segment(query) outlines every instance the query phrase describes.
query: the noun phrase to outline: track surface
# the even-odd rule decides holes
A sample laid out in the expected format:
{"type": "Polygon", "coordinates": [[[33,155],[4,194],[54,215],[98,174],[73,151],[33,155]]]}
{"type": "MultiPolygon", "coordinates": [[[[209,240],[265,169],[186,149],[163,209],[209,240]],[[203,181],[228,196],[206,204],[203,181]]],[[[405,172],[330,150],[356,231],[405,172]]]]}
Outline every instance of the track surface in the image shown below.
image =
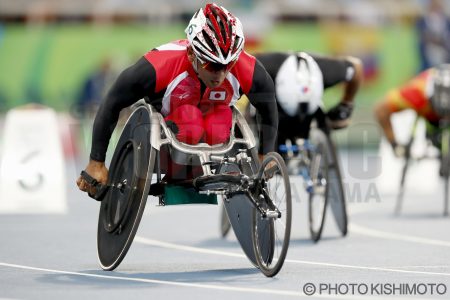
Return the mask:
{"type": "MultiPolygon", "coordinates": [[[[113,272],[102,271],[97,263],[96,250],[96,229],[99,204],[77,190],[74,180],[85,163],[68,163],[68,213],[63,215],[0,215],[0,299],[257,299],[312,298],[304,294],[305,283],[313,283],[316,288],[315,297],[330,299],[426,299],[431,298],[450,299],[450,218],[442,218],[442,183],[430,194],[417,192],[417,188],[411,193],[406,192],[403,215],[393,216],[395,196],[392,192],[385,192],[380,184],[376,184],[375,175],[354,176],[361,163],[361,152],[349,152],[342,155],[346,189],[349,195],[350,229],[347,237],[341,238],[329,209],[322,240],[315,244],[309,240],[307,228],[307,199],[301,191],[301,181],[292,177],[294,213],[291,244],[284,267],[275,278],[266,278],[246,260],[232,233],[225,239],[221,239],[219,233],[219,218],[220,206],[192,205],[165,207],[157,207],[155,199],[150,198],[135,240],[122,264],[113,272]],[[405,284],[417,286],[416,295],[405,294],[405,284]],[[400,287],[393,296],[392,286],[400,287]]],[[[426,174],[423,182],[409,183],[415,186],[426,184],[426,174]]],[[[386,165],[382,171],[390,171],[386,165]]]]}

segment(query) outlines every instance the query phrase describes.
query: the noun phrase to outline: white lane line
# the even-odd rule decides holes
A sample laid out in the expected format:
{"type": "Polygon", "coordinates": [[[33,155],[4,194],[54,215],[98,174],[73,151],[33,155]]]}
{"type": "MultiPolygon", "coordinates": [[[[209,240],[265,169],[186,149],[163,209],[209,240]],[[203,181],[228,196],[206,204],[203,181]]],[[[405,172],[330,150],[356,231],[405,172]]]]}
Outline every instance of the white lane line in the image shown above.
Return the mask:
{"type": "Polygon", "coordinates": [[[435,246],[450,247],[450,242],[419,237],[401,234],[392,233],[384,231],[376,230],[362,226],[351,223],[349,226],[349,230],[352,232],[368,236],[399,241],[403,241],[424,244],[431,245],[435,246]]]}
{"type": "MultiPolygon", "coordinates": [[[[229,286],[225,286],[201,284],[178,282],[131,277],[117,276],[112,276],[75,272],[27,266],[0,262],[0,266],[12,268],[44,272],[69,275],[97,278],[112,280],[116,280],[147,283],[166,285],[186,287],[193,288],[197,288],[217,290],[236,292],[254,293],[261,294],[268,294],[299,297],[305,297],[311,300],[311,296],[304,294],[301,290],[301,286],[299,285],[299,291],[287,290],[276,290],[256,288],[246,288],[229,286]]],[[[380,297],[361,297],[350,295],[340,296],[342,295],[326,295],[314,294],[312,298],[335,299],[351,299],[355,300],[380,299],[380,297]]]]}
{"type": "MultiPolygon", "coordinates": [[[[450,278],[450,273],[416,271],[396,269],[391,268],[371,267],[350,265],[329,263],[308,261],[287,259],[284,262],[291,263],[311,265],[351,269],[366,270],[386,272],[403,273],[420,275],[441,276],[449,276],[450,278]]],[[[188,246],[180,245],[146,238],[138,236],[136,236],[135,241],[139,243],[171,249],[200,253],[217,255],[234,257],[243,258],[247,257],[243,254],[239,254],[228,252],[216,250],[212,250],[203,248],[188,246]]]]}
{"type": "Polygon", "coordinates": [[[245,254],[239,253],[235,253],[222,251],[218,250],[214,250],[203,248],[188,246],[182,245],[151,239],[146,238],[138,236],[135,236],[134,241],[140,243],[148,245],[161,247],[164,248],[173,249],[192,252],[201,253],[214,254],[224,256],[236,257],[241,258],[246,258],[245,254]]]}
{"type": "MultiPolygon", "coordinates": [[[[299,287],[299,291],[262,289],[260,288],[245,288],[228,286],[224,286],[200,284],[177,282],[140,278],[136,278],[120,276],[112,276],[92,274],[43,268],[12,264],[0,262],[0,266],[12,268],[21,269],[44,272],[60,274],[79,276],[112,280],[117,280],[137,282],[159,284],[166,285],[208,289],[236,292],[282,295],[284,296],[305,297],[308,299],[318,298],[327,299],[341,299],[364,300],[372,299],[377,300],[386,296],[387,295],[376,296],[378,297],[371,296],[347,295],[325,295],[319,294],[307,295],[300,291],[301,289],[301,284],[299,287]]],[[[407,300],[411,298],[407,297],[396,297],[396,299],[403,300],[407,300]]],[[[426,300],[429,298],[420,298],[426,300]]]]}
{"type": "Polygon", "coordinates": [[[431,268],[429,269],[434,268],[439,268],[448,269],[446,268],[450,269],[450,266],[435,266],[437,265],[429,266],[422,266],[424,265],[420,266],[416,265],[415,266],[411,265],[409,266],[397,266],[397,268],[431,268]]]}
{"type": "Polygon", "coordinates": [[[21,269],[53,273],[88,277],[115,280],[138,282],[167,285],[199,288],[219,290],[254,293],[267,294],[271,294],[289,296],[306,296],[302,294],[299,286],[299,291],[279,290],[275,290],[255,288],[246,288],[227,286],[211,285],[169,281],[130,277],[118,276],[103,275],[84,273],[51,269],[27,266],[0,262],[0,266],[21,269]]]}
{"type": "Polygon", "coordinates": [[[316,265],[340,268],[367,270],[385,272],[403,273],[410,274],[420,275],[441,276],[446,276],[450,277],[450,273],[432,272],[418,271],[414,271],[398,269],[391,268],[371,267],[361,266],[349,265],[329,263],[315,262],[306,261],[292,260],[286,259],[285,262],[296,263],[301,264],[316,265]]]}

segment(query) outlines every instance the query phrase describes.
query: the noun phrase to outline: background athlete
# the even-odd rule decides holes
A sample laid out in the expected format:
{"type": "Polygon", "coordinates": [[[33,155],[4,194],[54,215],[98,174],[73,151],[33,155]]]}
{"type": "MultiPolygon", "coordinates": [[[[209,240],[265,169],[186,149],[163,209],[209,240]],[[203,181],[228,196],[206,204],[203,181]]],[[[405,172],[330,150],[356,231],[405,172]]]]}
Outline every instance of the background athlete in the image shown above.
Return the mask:
{"type": "Polygon", "coordinates": [[[340,58],[312,55],[302,52],[273,52],[257,54],[256,58],[262,63],[274,81],[279,115],[279,127],[278,144],[284,144],[287,138],[307,138],[311,121],[317,114],[323,113],[324,109],[323,96],[324,90],[342,83],[344,84],[341,98],[338,104],[326,112],[332,128],[336,129],[348,126],[353,109],[353,101],[363,79],[362,63],[358,58],[349,56],[340,58]]]}
{"type": "Polygon", "coordinates": [[[440,148],[440,140],[439,136],[440,128],[440,121],[450,116],[450,65],[443,64],[433,68],[428,69],[414,77],[404,84],[394,88],[387,92],[383,99],[375,106],[375,115],[377,120],[381,127],[386,138],[391,145],[395,155],[400,156],[405,155],[406,149],[405,145],[399,144],[396,139],[393,129],[391,120],[391,116],[395,113],[408,109],[412,109],[421,117],[426,120],[426,132],[427,136],[437,148],[440,148]],[[445,102],[447,99],[447,109],[442,109],[444,105],[439,104],[441,100],[445,102]]]}

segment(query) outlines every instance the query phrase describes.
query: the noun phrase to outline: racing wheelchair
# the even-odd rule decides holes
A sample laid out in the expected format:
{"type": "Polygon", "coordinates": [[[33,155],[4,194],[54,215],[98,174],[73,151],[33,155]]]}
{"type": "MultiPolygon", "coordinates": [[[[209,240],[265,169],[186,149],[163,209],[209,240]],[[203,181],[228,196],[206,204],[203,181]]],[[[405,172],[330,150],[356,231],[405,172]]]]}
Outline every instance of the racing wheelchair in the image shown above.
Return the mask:
{"type": "MultiPolygon", "coordinates": [[[[432,87],[433,93],[429,100],[433,110],[439,118],[434,124],[428,121],[426,133],[428,144],[432,144],[439,152],[438,156],[440,167],[439,174],[444,182],[444,208],[443,215],[448,217],[449,213],[450,159],[450,65],[445,64],[436,67],[432,72],[432,87]]],[[[411,132],[409,140],[405,147],[404,163],[401,174],[400,184],[395,211],[396,215],[401,212],[404,197],[406,176],[413,159],[411,150],[415,137],[420,117],[416,116],[411,132]]],[[[419,160],[429,158],[434,158],[426,154],[421,157],[415,159],[419,160]]]]}
{"type": "Polygon", "coordinates": [[[309,116],[307,116],[301,121],[306,131],[296,136],[287,135],[284,144],[279,144],[278,150],[282,155],[287,165],[289,174],[298,176],[302,178],[304,188],[308,196],[308,206],[309,228],[311,238],[315,243],[320,239],[323,230],[328,204],[330,205],[337,225],[339,230],[344,237],[347,233],[348,229],[348,221],[345,196],[339,162],[337,153],[337,149],[331,137],[331,129],[327,117],[320,108],[316,112],[309,116]]]}
{"type": "Polygon", "coordinates": [[[176,187],[188,190],[197,195],[221,197],[233,230],[244,252],[253,265],[260,269],[264,275],[271,277],[276,275],[283,265],[288,249],[291,224],[291,189],[286,165],[280,155],[274,152],[267,154],[260,165],[258,158],[255,139],[245,120],[237,109],[233,109],[233,124],[230,137],[227,143],[211,146],[207,144],[188,145],[177,140],[175,135],[165,122],[163,116],[150,104],[140,101],[134,108],[120,136],[111,161],[108,182],[105,187],[99,187],[101,197],[97,236],[97,249],[100,265],[105,270],[114,270],[127,254],[138,228],[149,195],[158,197],[160,205],[165,205],[172,196],[167,193],[171,186],[163,182],[161,174],[164,169],[162,155],[169,154],[172,161],[178,164],[200,166],[204,174],[195,178],[175,183],[176,187]]]}
{"type": "Polygon", "coordinates": [[[443,217],[449,216],[449,196],[450,174],[450,117],[442,118],[435,129],[433,125],[427,124],[426,142],[428,147],[433,147],[438,150],[438,154],[436,155],[431,154],[426,151],[421,155],[417,156],[413,155],[412,147],[416,137],[416,132],[420,121],[426,123],[420,116],[416,116],[412,127],[409,139],[405,147],[405,152],[403,158],[403,165],[400,178],[399,189],[396,200],[395,215],[400,215],[402,210],[405,192],[406,182],[408,172],[413,164],[420,161],[429,159],[438,160],[439,162],[439,174],[444,184],[443,211],[443,217]]]}
{"type": "MultiPolygon", "coordinates": [[[[281,155],[287,166],[289,175],[300,176],[303,180],[304,187],[309,199],[308,204],[309,228],[311,238],[315,243],[320,239],[324,227],[327,208],[328,203],[330,205],[338,228],[342,236],[346,236],[348,229],[348,218],[346,205],[346,201],[340,167],[338,158],[337,149],[331,137],[331,129],[327,117],[320,108],[315,113],[307,117],[301,121],[302,127],[307,131],[301,134],[302,137],[297,136],[293,136],[289,133],[279,133],[286,142],[278,145],[278,151],[281,155]]],[[[221,234],[224,238],[228,233],[230,229],[230,224],[224,211],[223,210],[221,218],[221,234]]]]}

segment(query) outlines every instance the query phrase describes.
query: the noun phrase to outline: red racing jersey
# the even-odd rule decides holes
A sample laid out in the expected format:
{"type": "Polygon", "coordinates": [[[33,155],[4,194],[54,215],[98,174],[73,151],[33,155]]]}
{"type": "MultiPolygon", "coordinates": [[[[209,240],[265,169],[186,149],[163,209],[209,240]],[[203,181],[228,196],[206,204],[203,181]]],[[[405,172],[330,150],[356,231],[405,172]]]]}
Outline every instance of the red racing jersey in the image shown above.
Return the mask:
{"type": "Polygon", "coordinates": [[[200,80],[197,76],[186,54],[187,40],[180,40],[163,45],[143,55],[154,67],[156,74],[156,78],[155,93],[163,93],[161,113],[166,116],[176,108],[182,105],[188,104],[198,106],[202,112],[208,111],[212,106],[219,105],[234,105],[243,93],[247,94],[251,88],[256,59],[252,56],[245,52],[241,53],[233,69],[229,72],[221,86],[212,89],[208,88],[202,94],[200,80]]]}

